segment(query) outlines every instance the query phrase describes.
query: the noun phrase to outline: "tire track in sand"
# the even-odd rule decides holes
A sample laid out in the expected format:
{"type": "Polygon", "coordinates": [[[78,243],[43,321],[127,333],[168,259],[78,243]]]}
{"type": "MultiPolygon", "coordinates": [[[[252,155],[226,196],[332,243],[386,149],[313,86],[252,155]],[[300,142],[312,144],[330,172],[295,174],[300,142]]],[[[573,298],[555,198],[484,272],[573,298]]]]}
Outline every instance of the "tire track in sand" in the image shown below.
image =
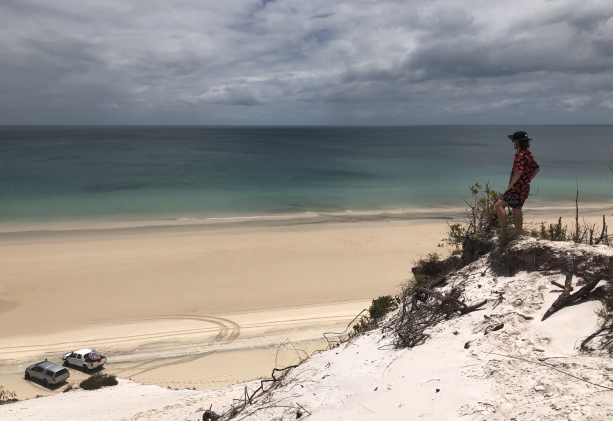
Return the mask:
{"type": "MultiPolygon", "coordinates": [[[[174,320],[190,320],[213,324],[218,330],[217,335],[212,339],[200,345],[198,350],[192,351],[186,356],[185,352],[180,356],[173,355],[152,359],[117,372],[114,374],[136,371],[131,377],[162,367],[190,362],[211,354],[234,341],[240,334],[240,325],[228,319],[210,316],[186,315],[169,315],[123,320],[121,324],[153,321],[174,320]]],[[[109,346],[116,343],[156,340],[162,340],[179,336],[192,335],[214,331],[212,327],[192,329],[174,330],[166,332],[106,337],[93,339],[88,341],[109,346]]],[[[83,346],[83,341],[65,341],[54,343],[42,343],[31,345],[19,345],[0,348],[0,353],[23,353],[40,351],[46,353],[60,348],[65,352],[71,348],[77,348],[83,346]]]]}
{"type": "Polygon", "coordinates": [[[153,359],[131,367],[119,371],[114,374],[123,373],[121,377],[134,377],[156,369],[190,362],[202,358],[215,352],[234,341],[240,334],[240,326],[231,320],[217,317],[207,316],[177,315],[175,316],[162,316],[146,319],[149,320],[161,320],[178,319],[197,320],[212,323],[219,327],[219,332],[216,337],[203,346],[204,348],[195,352],[190,352],[188,356],[172,357],[164,357],[153,359]],[[132,371],[136,373],[126,374],[132,371]]]}

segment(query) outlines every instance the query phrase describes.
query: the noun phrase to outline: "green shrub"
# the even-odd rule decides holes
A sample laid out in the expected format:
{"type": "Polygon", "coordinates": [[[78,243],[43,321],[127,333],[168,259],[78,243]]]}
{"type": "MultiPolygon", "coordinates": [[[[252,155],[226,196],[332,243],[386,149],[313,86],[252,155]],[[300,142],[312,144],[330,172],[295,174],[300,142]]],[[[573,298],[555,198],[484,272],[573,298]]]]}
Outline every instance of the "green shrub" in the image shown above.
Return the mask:
{"type": "Polygon", "coordinates": [[[499,244],[501,247],[505,247],[511,243],[512,242],[519,238],[519,235],[517,231],[513,228],[509,227],[506,231],[500,233],[499,236],[499,244]]]}
{"type": "Polygon", "coordinates": [[[495,203],[500,199],[501,195],[490,188],[488,183],[483,186],[477,183],[469,187],[471,198],[463,200],[467,206],[464,212],[465,216],[464,220],[460,222],[449,224],[446,231],[446,235],[439,247],[451,246],[451,256],[457,256],[463,255],[463,251],[464,243],[470,238],[474,238],[489,237],[499,225],[495,208],[495,203]]]}
{"type": "Polygon", "coordinates": [[[85,380],[80,383],[80,387],[85,390],[95,390],[105,386],[113,386],[118,384],[116,377],[117,376],[98,373],[91,376],[85,380]]]}
{"type": "Polygon", "coordinates": [[[354,333],[362,333],[374,329],[376,326],[369,317],[362,317],[353,327],[354,333]]]}
{"type": "Polygon", "coordinates": [[[385,296],[381,296],[376,299],[373,299],[369,311],[370,317],[377,319],[386,315],[390,311],[398,307],[400,300],[398,297],[392,297],[390,294],[385,296]]]}
{"type": "Polygon", "coordinates": [[[416,262],[414,262],[415,264],[420,266],[424,266],[428,264],[434,264],[440,261],[441,257],[438,253],[434,252],[433,252],[428,254],[425,258],[421,258],[416,262]]]}
{"type": "Polygon", "coordinates": [[[369,316],[363,316],[353,327],[354,333],[362,333],[374,329],[377,325],[377,319],[381,318],[391,311],[398,307],[400,301],[400,297],[393,297],[390,295],[385,295],[372,300],[372,304],[369,308],[369,316]]]}
{"type": "Polygon", "coordinates": [[[414,284],[418,285],[416,286],[421,286],[425,285],[430,281],[430,277],[424,274],[416,274],[418,275],[414,275],[414,284]]]}

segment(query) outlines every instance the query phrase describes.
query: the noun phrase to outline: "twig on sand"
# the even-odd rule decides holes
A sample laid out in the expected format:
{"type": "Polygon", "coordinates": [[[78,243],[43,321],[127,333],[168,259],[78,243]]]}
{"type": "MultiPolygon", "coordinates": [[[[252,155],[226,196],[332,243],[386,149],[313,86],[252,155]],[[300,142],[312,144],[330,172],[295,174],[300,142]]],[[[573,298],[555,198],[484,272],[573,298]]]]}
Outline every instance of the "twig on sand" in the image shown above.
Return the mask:
{"type": "Polygon", "coordinates": [[[365,409],[373,413],[377,413],[376,412],[368,408],[367,408],[364,406],[360,404],[358,405],[365,409]]]}
{"type": "Polygon", "coordinates": [[[326,340],[327,340],[328,344],[328,349],[332,349],[333,347],[327,335],[336,335],[340,337],[345,334],[346,334],[350,327],[352,323],[356,321],[364,312],[368,312],[370,310],[366,309],[364,309],[349,323],[344,331],[339,333],[335,332],[324,332],[323,335],[326,340]]]}
{"type": "Polygon", "coordinates": [[[533,361],[518,357],[507,355],[499,354],[491,352],[491,354],[500,356],[514,359],[547,367],[576,379],[587,383],[613,391],[613,388],[599,384],[594,383],[564,371],[545,363],[537,361],[533,361]]]}
{"type": "Polygon", "coordinates": [[[405,352],[398,356],[393,359],[385,368],[382,374],[382,379],[384,375],[386,370],[390,367],[392,363],[396,361],[398,359],[402,357],[407,351],[405,349],[405,352]]]}
{"type": "Polygon", "coordinates": [[[298,406],[303,410],[310,415],[312,415],[310,412],[301,405],[297,403],[298,406]]]}

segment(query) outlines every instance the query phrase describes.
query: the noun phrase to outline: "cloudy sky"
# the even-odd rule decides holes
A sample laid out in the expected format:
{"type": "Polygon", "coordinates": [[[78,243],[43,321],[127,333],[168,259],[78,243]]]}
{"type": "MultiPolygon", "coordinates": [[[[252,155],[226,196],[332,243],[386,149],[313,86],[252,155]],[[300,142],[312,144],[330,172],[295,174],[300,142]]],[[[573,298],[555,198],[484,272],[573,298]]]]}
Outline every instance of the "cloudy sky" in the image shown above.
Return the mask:
{"type": "Polygon", "coordinates": [[[0,5],[0,124],[482,124],[506,124],[613,123],[613,0],[447,0],[443,1],[395,0],[1,0],[0,5]]]}

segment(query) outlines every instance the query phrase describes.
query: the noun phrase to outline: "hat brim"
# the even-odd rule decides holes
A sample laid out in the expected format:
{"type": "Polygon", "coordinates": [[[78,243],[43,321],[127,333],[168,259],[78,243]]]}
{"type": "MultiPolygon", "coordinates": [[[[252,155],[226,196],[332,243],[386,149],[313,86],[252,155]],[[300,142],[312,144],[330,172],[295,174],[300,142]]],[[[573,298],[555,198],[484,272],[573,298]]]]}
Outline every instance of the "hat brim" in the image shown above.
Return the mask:
{"type": "Polygon", "coordinates": [[[513,141],[518,141],[525,140],[530,141],[533,139],[529,138],[519,139],[514,139],[512,135],[508,135],[507,137],[513,141]]]}

